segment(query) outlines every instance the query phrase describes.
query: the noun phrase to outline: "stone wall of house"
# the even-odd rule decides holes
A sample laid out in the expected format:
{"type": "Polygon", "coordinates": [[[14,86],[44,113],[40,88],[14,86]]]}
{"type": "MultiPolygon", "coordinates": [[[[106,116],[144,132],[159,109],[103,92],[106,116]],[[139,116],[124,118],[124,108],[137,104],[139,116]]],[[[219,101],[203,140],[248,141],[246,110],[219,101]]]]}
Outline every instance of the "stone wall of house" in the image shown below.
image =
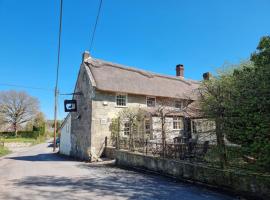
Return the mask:
{"type": "MultiPolygon", "coordinates": [[[[174,130],[173,127],[173,117],[166,117],[165,129],[166,135],[166,141],[170,143],[170,142],[172,143],[174,138],[177,137],[181,136],[183,133],[184,128],[182,123],[182,125],[181,128],[178,130],[174,130]]],[[[161,126],[161,119],[158,117],[152,117],[152,122],[153,140],[160,142],[162,141],[161,126]]]]}
{"type": "Polygon", "coordinates": [[[73,99],[77,100],[77,112],[71,112],[71,148],[70,155],[83,160],[91,160],[92,156],[91,149],[90,150],[91,142],[91,130],[92,108],[92,103],[91,99],[93,95],[93,88],[88,75],[87,74],[87,70],[90,70],[82,63],[79,73],[74,93],[81,93],[81,95],[73,95],[73,99]]]}
{"type": "MultiPolygon", "coordinates": [[[[99,156],[102,154],[105,144],[105,137],[108,137],[110,140],[111,132],[110,128],[113,117],[114,118],[118,116],[117,115],[121,110],[126,108],[116,106],[115,98],[116,94],[117,93],[104,92],[100,91],[96,91],[92,103],[92,120],[91,135],[92,133],[91,148],[92,152],[95,152],[96,155],[99,156]]],[[[135,95],[128,95],[128,100],[127,107],[146,107],[145,96],[135,95]]]]}
{"type": "MultiPolygon", "coordinates": [[[[116,105],[116,93],[110,92],[99,91],[97,90],[93,99],[92,104],[92,115],[91,138],[91,150],[98,158],[102,154],[105,144],[105,136],[110,140],[111,135],[111,131],[110,127],[113,118],[116,118],[119,112],[127,107],[132,108],[132,107],[137,108],[147,108],[146,101],[146,96],[140,95],[133,95],[129,94],[127,97],[127,106],[123,108],[116,105]]],[[[182,130],[172,130],[173,124],[172,126],[173,121],[172,117],[168,117],[166,124],[167,139],[172,142],[174,137],[180,136],[182,130]]],[[[161,134],[160,129],[161,131],[160,119],[157,117],[153,117],[152,120],[153,139],[161,141],[161,134]]]]}

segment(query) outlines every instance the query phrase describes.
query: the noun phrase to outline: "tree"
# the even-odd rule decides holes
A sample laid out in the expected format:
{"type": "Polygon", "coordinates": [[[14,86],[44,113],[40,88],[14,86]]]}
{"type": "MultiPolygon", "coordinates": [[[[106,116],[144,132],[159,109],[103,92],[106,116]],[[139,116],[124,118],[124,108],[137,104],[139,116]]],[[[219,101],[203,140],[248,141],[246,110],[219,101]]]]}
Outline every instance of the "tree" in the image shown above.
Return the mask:
{"type": "Polygon", "coordinates": [[[224,143],[224,136],[231,142],[241,145],[241,149],[244,154],[253,157],[259,165],[269,170],[270,162],[269,153],[270,155],[270,112],[269,114],[270,106],[270,37],[268,36],[262,38],[259,44],[256,52],[252,54],[249,62],[243,63],[225,73],[222,73],[208,81],[203,82],[200,90],[201,96],[200,100],[202,109],[206,117],[215,119],[216,123],[216,128],[217,142],[220,149],[220,159],[226,166],[226,149],[224,143]]]}
{"type": "Polygon", "coordinates": [[[0,115],[2,115],[3,121],[6,124],[10,125],[14,131],[16,136],[17,136],[18,128],[19,130],[20,126],[27,122],[31,121],[36,116],[38,109],[39,103],[37,99],[32,97],[26,93],[24,92],[11,91],[13,90],[9,91],[1,92],[0,95],[0,115]]]}
{"type": "Polygon", "coordinates": [[[31,131],[39,131],[39,133],[44,134],[45,134],[45,128],[46,122],[44,114],[41,112],[37,112],[36,116],[30,121],[26,123],[25,129],[31,131]]]}
{"type": "MultiPolygon", "coordinates": [[[[121,110],[118,114],[117,118],[120,124],[115,127],[116,128],[120,126],[121,127],[123,127],[123,129],[128,129],[129,135],[128,134],[129,140],[129,145],[133,151],[134,147],[134,143],[135,135],[138,136],[139,128],[140,125],[145,117],[146,114],[145,111],[139,108],[133,107],[135,108],[128,108],[121,110]]],[[[124,132],[126,131],[124,130],[123,130],[124,132]]],[[[117,137],[119,137],[118,135],[117,137]]]]}
{"type": "Polygon", "coordinates": [[[251,55],[252,65],[246,65],[234,70],[233,74],[234,80],[234,87],[236,92],[232,96],[232,100],[230,101],[231,109],[228,109],[234,118],[231,118],[226,121],[226,133],[231,141],[241,145],[244,153],[255,158],[258,164],[269,170],[270,162],[269,154],[270,154],[270,113],[269,114],[270,106],[270,41],[270,37],[266,36],[261,39],[257,48],[257,51],[251,55]]]}
{"type": "Polygon", "coordinates": [[[217,77],[213,77],[208,80],[204,80],[201,85],[199,89],[200,98],[199,99],[202,110],[203,116],[206,118],[215,120],[216,126],[216,132],[215,130],[217,141],[217,145],[219,152],[219,157],[222,169],[227,166],[227,157],[225,144],[224,121],[225,121],[226,113],[227,102],[228,102],[230,97],[230,93],[232,89],[232,85],[231,76],[221,74],[217,77]]]}

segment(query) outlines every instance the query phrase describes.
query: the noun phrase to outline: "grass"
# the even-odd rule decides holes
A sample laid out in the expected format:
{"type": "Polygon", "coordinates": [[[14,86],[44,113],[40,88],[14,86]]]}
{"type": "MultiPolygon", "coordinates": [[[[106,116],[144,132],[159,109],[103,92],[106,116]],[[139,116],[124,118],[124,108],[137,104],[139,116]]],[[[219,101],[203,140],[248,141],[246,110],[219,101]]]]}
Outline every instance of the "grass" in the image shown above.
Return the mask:
{"type": "Polygon", "coordinates": [[[8,154],[9,153],[11,152],[5,147],[3,146],[0,146],[0,157],[8,154]]]}
{"type": "Polygon", "coordinates": [[[33,145],[45,142],[46,141],[46,137],[44,136],[40,136],[37,138],[33,138],[17,137],[12,137],[4,138],[0,138],[0,142],[7,143],[31,143],[31,145],[33,145]]]}
{"type": "Polygon", "coordinates": [[[17,138],[15,137],[13,138],[5,138],[3,141],[6,143],[33,143],[37,140],[36,139],[32,138],[27,138],[17,137],[17,138]]]}

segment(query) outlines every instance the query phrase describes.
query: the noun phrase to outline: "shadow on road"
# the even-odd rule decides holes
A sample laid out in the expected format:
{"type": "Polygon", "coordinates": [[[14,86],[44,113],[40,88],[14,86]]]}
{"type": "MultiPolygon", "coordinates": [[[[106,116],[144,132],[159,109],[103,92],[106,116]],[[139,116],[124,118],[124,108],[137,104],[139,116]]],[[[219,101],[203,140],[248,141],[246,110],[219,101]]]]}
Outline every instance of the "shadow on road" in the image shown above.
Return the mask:
{"type": "Polygon", "coordinates": [[[94,199],[98,198],[107,199],[114,197],[113,199],[121,198],[133,200],[136,199],[145,199],[149,200],[154,199],[166,199],[171,200],[175,199],[218,200],[232,200],[233,198],[225,195],[210,191],[206,189],[197,187],[187,184],[176,183],[167,179],[156,176],[143,175],[138,173],[117,168],[105,167],[101,165],[94,165],[93,168],[89,165],[89,176],[76,177],[50,176],[41,176],[43,177],[29,176],[20,180],[15,180],[14,184],[25,189],[29,189],[37,192],[42,197],[41,199],[53,198],[69,200],[76,199],[82,194],[84,194],[83,199],[94,199]],[[59,192],[54,192],[56,187],[59,192]]]}
{"type": "Polygon", "coordinates": [[[24,161],[29,161],[33,162],[38,161],[70,161],[73,159],[70,159],[64,156],[60,155],[56,153],[43,153],[45,154],[40,154],[28,156],[20,156],[12,157],[8,157],[5,159],[10,159],[24,161]]]}

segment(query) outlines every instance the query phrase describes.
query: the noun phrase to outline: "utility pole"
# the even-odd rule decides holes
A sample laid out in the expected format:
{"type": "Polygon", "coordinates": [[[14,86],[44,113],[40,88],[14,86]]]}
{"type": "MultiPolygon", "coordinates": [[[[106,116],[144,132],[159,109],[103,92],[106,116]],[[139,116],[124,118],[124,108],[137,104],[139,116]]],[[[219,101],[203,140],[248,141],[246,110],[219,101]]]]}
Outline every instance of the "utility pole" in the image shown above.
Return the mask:
{"type": "Polygon", "coordinates": [[[54,133],[53,148],[54,153],[56,149],[56,141],[57,127],[58,129],[57,124],[57,118],[58,102],[58,89],[56,85],[55,89],[54,98],[55,99],[54,106],[54,133]]]}
{"type": "Polygon", "coordinates": [[[60,59],[61,41],[62,23],[62,16],[63,0],[60,0],[60,11],[59,26],[58,43],[58,52],[57,63],[56,80],[55,88],[54,99],[55,99],[54,104],[54,139],[53,150],[55,153],[56,147],[56,142],[57,126],[57,119],[58,101],[58,83],[59,73],[60,59]]]}

